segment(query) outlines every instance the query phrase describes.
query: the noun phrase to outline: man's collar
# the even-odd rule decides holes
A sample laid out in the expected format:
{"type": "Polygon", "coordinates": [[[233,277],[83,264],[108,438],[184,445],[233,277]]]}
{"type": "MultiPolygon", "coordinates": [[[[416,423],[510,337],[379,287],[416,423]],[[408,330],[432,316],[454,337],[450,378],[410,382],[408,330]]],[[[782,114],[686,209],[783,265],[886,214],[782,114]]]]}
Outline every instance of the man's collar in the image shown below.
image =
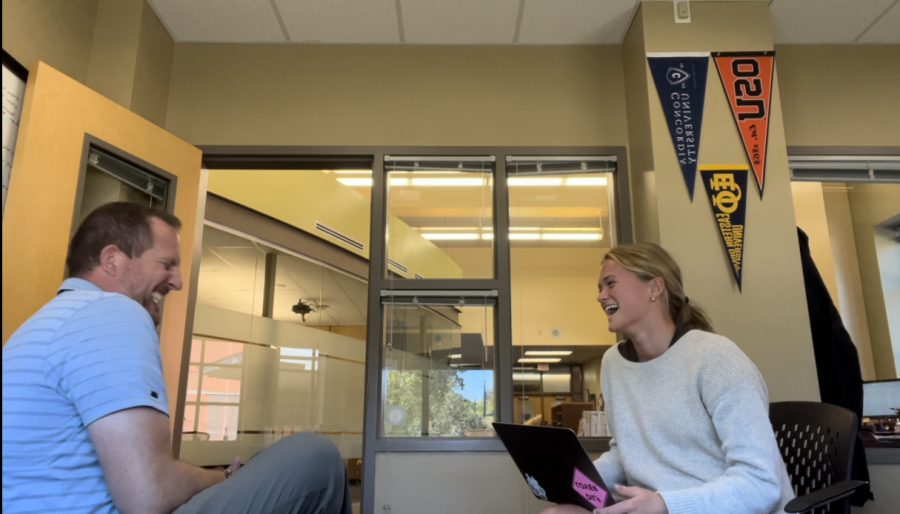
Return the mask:
{"type": "Polygon", "coordinates": [[[80,278],[67,278],[58,289],[57,294],[58,295],[64,292],[71,291],[82,290],[102,292],[100,288],[91,282],[80,278]]]}

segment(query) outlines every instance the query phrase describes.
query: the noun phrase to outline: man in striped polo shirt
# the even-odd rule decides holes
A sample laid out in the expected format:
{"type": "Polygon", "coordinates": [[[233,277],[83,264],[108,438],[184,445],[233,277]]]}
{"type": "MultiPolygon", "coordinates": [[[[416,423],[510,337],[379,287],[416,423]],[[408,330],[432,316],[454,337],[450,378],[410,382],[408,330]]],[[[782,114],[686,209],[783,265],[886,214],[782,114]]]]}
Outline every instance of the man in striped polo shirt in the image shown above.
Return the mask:
{"type": "Polygon", "coordinates": [[[42,512],[125,513],[270,512],[350,514],[351,510],[346,471],[337,449],[329,440],[312,434],[299,434],[283,439],[242,466],[238,458],[226,471],[202,469],[173,458],[167,404],[156,326],[161,319],[161,301],[170,291],[182,289],[180,271],[179,220],[170,214],[123,202],[102,206],[88,216],[72,239],[67,263],[72,277],[63,283],[56,296],[19,328],[2,350],[2,512],[7,513],[42,512]]]}

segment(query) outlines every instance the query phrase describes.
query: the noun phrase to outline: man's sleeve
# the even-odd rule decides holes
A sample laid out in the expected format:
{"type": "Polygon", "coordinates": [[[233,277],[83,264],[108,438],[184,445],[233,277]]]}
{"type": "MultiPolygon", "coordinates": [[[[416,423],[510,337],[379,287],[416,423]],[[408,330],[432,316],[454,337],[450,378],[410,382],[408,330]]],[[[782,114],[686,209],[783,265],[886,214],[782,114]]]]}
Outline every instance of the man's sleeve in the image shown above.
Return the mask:
{"type": "Polygon", "coordinates": [[[73,404],[81,416],[85,426],[111,413],[134,407],[150,407],[168,415],[167,398],[162,372],[158,337],[149,314],[137,303],[122,296],[103,298],[85,307],[73,316],[55,340],[66,343],[64,350],[66,357],[56,365],[61,390],[73,404]]]}

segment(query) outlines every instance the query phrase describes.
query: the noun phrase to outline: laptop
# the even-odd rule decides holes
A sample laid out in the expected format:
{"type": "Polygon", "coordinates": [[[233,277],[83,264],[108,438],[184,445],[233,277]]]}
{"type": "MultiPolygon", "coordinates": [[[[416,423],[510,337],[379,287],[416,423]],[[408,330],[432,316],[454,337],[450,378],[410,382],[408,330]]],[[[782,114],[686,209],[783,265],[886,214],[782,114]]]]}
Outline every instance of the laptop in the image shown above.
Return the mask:
{"type": "Polygon", "coordinates": [[[590,511],[614,504],[615,501],[574,432],[567,428],[533,426],[502,423],[492,423],[493,427],[528,484],[532,492],[537,498],[559,504],[570,504],[580,506],[590,511]]]}

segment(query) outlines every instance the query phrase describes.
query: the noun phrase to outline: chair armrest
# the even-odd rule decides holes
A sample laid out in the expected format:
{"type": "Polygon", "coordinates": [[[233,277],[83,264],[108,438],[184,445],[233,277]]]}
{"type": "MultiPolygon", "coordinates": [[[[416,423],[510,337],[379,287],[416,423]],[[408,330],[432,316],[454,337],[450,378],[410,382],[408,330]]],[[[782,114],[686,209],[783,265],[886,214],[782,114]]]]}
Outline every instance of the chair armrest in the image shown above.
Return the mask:
{"type": "Polygon", "coordinates": [[[859,488],[869,483],[868,482],[855,480],[846,480],[834,484],[809,494],[795,498],[789,502],[784,509],[786,513],[801,513],[810,511],[814,509],[851,495],[859,488]]]}

